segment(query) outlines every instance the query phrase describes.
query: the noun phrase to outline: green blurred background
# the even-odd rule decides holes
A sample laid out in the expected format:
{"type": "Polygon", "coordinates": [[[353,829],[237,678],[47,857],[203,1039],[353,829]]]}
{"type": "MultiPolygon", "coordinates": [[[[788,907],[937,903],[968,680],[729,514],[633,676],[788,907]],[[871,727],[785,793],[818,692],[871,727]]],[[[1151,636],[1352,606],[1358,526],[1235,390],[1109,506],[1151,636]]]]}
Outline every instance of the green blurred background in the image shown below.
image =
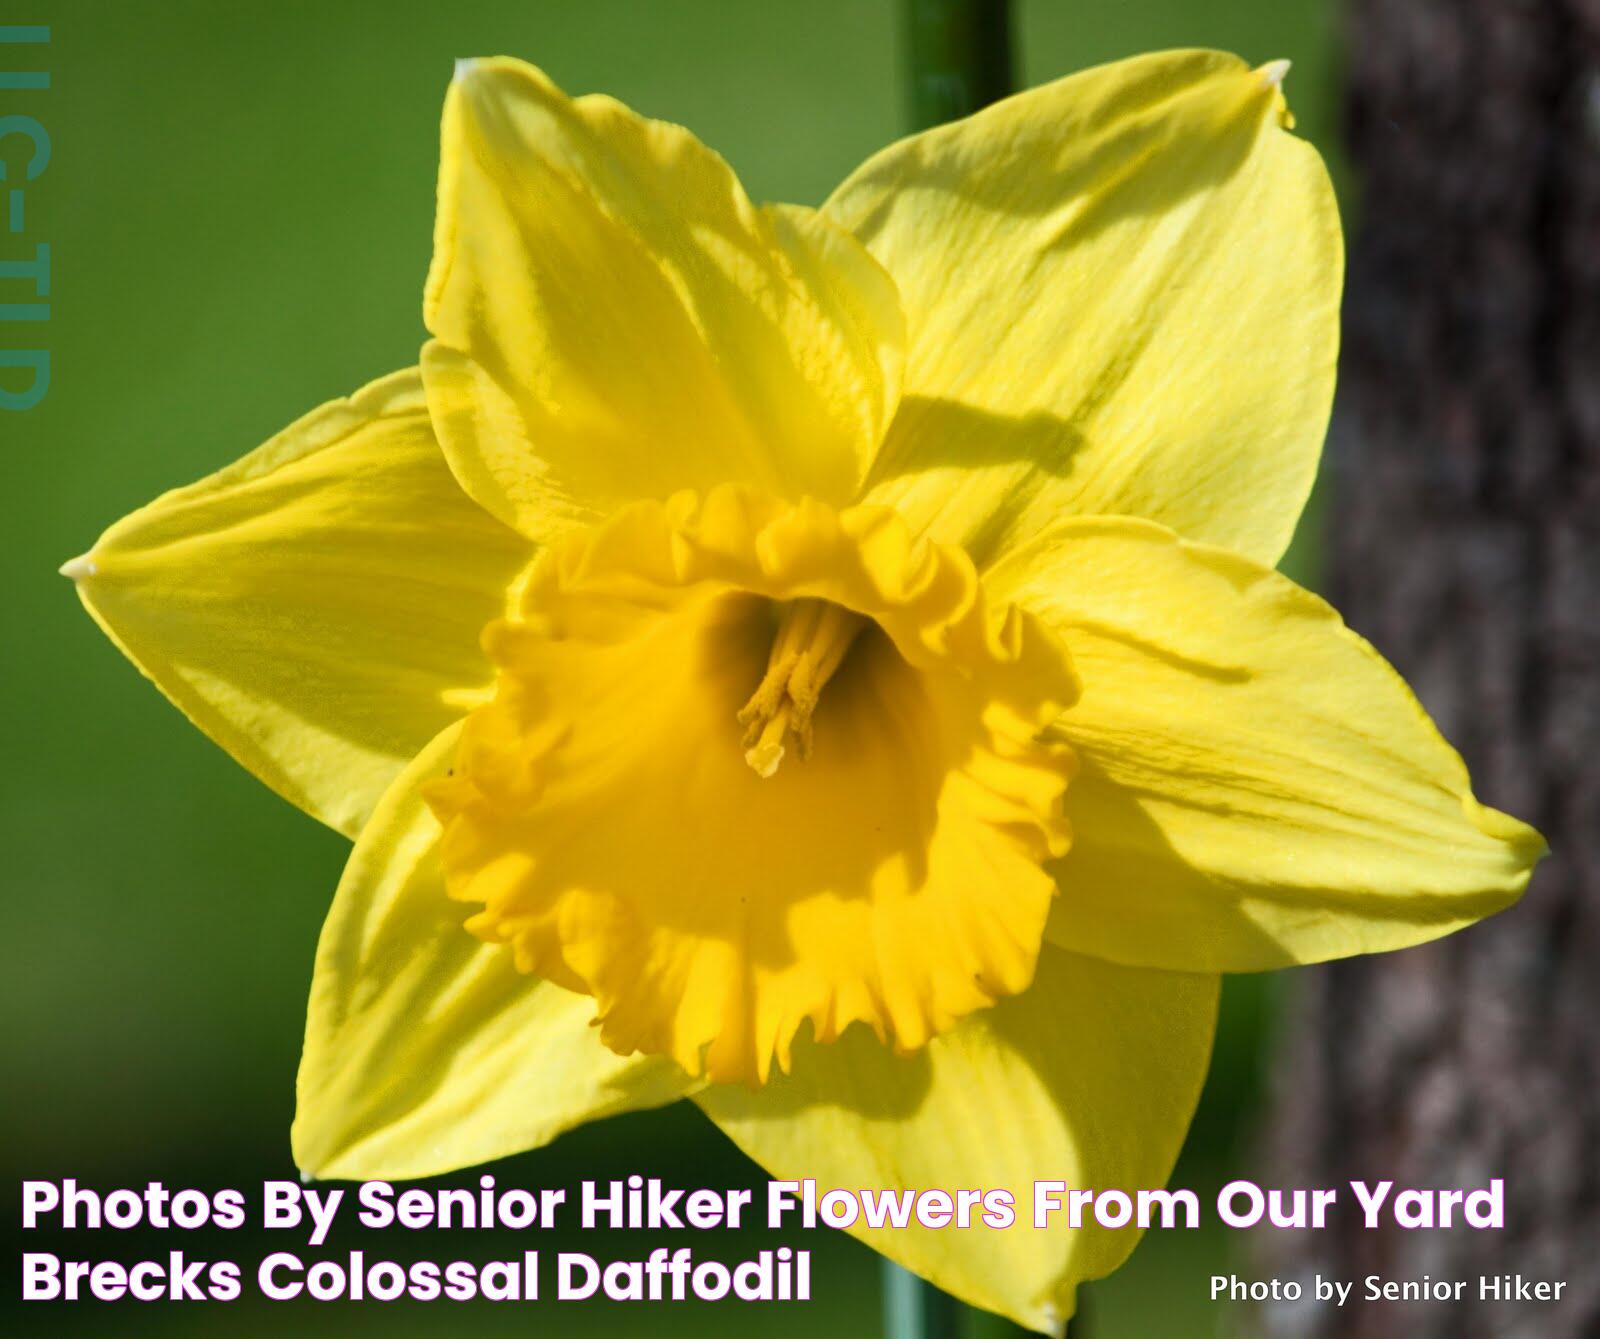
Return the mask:
{"type": "MultiPolygon", "coordinates": [[[[455,56],[506,53],[537,61],[571,92],[606,90],[645,112],[684,123],[731,159],[755,197],[817,203],[858,160],[905,129],[900,12],[896,0],[812,0],[804,5],[667,0],[468,0],[7,0],[3,22],[50,25],[49,48],[12,48],[10,65],[50,70],[48,92],[0,92],[0,111],[37,115],[53,138],[54,161],[28,194],[28,234],[53,248],[52,318],[46,326],[0,328],[0,346],[25,347],[41,329],[53,356],[53,389],[34,411],[0,415],[8,515],[0,840],[8,886],[0,908],[0,1147],[6,1175],[8,1255],[19,1251],[18,1180],[73,1175],[89,1185],[244,1185],[293,1174],[286,1140],[312,948],[346,843],[277,800],[187,725],[96,631],[54,569],[128,509],[230,461],[308,408],[415,359],[430,238],[438,108],[455,56]]],[[[1303,133],[1328,153],[1336,52],[1330,0],[1028,0],[1017,7],[1022,79],[1029,84],[1143,49],[1202,44],[1295,63],[1288,89],[1303,133]]],[[[624,1334],[646,1317],[619,1305],[421,1307],[239,1304],[21,1306],[7,1288],[0,1325],[28,1333],[274,1334],[289,1322],[307,1332],[624,1334]]],[[[561,1185],[638,1170],[680,1184],[759,1184],[761,1174],[689,1107],[610,1120],[495,1169],[502,1183],[561,1185]]],[[[1096,1338],[1215,1333],[1228,1319],[1205,1299],[1205,1279],[1242,1241],[1204,1232],[1150,1234],[1127,1268],[1092,1291],[1096,1338]]],[[[1213,1074],[1176,1182],[1202,1188],[1243,1170],[1275,989],[1269,979],[1230,982],[1213,1074]]],[[[783,1238],[816,1251],[814,1305],[747,1311],[736,1303],[651,1308],[648,1324],[670,1332],[733,1333],[755,1320],[773,1334],[876,1335],[880,1324],[876,1259],[839,1233],[783,1238]]],[[[236,1260],[293,1244],[222,1238],[177,1243],[80,1232],[29,1248],[128,1258],[173,1245],[236,1260]]],[[[435,1235],[421,1250],[489,1258],[522,1245],[435,1235]]],[[[648,1246],[633,1238],[586,1246],[602,1257],[648,1246]]],[[[754,1235],[718,1247],[739,1256],[764,1244],[754,1235]]]]}

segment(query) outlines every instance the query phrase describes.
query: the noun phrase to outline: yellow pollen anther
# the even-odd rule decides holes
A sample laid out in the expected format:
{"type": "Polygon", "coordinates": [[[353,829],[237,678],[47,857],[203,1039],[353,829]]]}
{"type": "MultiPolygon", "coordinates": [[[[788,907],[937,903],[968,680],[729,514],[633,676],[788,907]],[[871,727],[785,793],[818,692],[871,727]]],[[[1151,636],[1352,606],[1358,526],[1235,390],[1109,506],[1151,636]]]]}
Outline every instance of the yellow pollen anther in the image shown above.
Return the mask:
{"type": "Polygon", "coordinates": [[[736,719],[746,727],[743,739],[746,761],[763,779],[773,777],[785,755],[788,739],[793,736],[801,760],[810,756],[812,741],[811,718],[826,683],[838,669],[858,633],[865,626],[866,618],[825,600],[798,599],[784,610],[769,656],[768,667],[758,687],[736,719]]]}

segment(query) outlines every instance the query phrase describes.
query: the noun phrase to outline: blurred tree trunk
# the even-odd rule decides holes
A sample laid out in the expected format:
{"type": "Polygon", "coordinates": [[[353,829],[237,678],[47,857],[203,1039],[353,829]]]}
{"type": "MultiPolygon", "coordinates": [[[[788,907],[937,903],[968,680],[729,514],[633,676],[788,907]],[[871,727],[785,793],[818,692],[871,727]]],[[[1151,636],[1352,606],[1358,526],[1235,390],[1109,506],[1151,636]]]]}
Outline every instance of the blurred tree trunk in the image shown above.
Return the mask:
{"type": "Polygon", "coordinates": [[[1348,6],[1347,139],[1357,190],[1339,425],[1334,438],[1328,586],[1346,617],[1396,663],[1471,766],[1479,796],[1537,824],[1553,848],[1519,907],[1435,946],[1301,973],[1276,1072],[1280,1081],[1271,1135],[1276,1186],[1343,1186],[1351,1178],[1454,1188],[1505,1178],[1508,1221],[1505,1231],[1363,1231],[1346,1188],[1337,1220],[1324,1232],[1273,1234],[1268,1263],[1284,1276],[1364,1277],[1462,1279],[1507,1273],[1568,1281],[1561,1304],[1361,1304],[1273,1309],[1260,1322],[1270,1336],[1539,1337],[1600,1335],[1600,0],[1353,0],[1348,6]]]}

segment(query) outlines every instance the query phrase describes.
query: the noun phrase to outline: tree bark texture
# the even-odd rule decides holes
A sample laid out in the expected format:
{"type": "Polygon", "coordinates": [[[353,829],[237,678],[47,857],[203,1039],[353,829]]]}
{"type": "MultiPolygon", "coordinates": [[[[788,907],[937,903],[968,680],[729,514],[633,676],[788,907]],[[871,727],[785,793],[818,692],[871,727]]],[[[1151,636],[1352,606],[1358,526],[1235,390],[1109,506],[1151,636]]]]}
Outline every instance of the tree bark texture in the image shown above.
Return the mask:
{"type": "Polygon", "coordinates": [[[1362,1277],[1468,1279],[1462,1303],[1273,1306],[1259,1320],[1269,1336],[1542,1339],[1600,1335],[1600,0],[1352,0],[1347,9],[1347,139],[1359,224],[1351,250],[1340,405],[1333,439],[1327,587],[1352,625],[1394,661],[1471,767],[1479,797],[1538,825],[1553,849],[1517,908],[1433,946],[1301,972],[1280,1049],[1269,1141],[1275,1186],[1345,1186],[1350,1178],[1454,1189],[1504,1177],[1508,1221],[1503,1231],[1364,1230],[1347,1187],[1328,1230],[1273,1233],[1266,1262],[1286,1277],[1362,1277]],[[1567,1281],[1562,1302],[1482,1305],[1477,1277],[1516,1274],[1567,1281]]]}

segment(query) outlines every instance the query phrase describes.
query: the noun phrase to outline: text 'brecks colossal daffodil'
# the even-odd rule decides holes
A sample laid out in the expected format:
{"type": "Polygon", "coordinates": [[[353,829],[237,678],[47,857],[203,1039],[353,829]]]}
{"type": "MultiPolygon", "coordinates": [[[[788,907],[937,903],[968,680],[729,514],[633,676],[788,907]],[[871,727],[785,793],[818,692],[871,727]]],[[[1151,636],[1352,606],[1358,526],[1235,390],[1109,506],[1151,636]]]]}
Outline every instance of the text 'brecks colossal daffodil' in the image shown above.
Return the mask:
{"type": "Polygon", "coordinates": [[[852,175],[820,210],[752,205],[727,164],[679,127],[642,118],[607,97],[568,98],[534,68],[506,59],[463,64],[448,94],[421,364],[314,412],[241,461],[122,520],[68,569],[93,617],[197,724],[280,793],[357,840],[318,950],[293,1140],[298,1163],[316,1177],[419,1177],[526,1149],[598,1115],[689,1097],[772,1173],[841,1187],[1009,1187],[1021,1211],[1011,1230],[858,1230],[873,1246],[963,1298],[1047,1330],[1071,1313],[1076,1283],[1117,1267],[1135,1233],[1031,1228],[1032,1181],[1136,1188],[1165,1182],[1208,1063],[1219,975],[1415,945],[1513,902],[1543,846],[1534,831],[1474,801],[1464,768],[1395,673],[1326,606],[1273,571],[1311,485],[1333,388],[1341,267],[1339,219],[1319,157],[1288,131],[1281,70],[1210,52],[1171,52],[1092,69],[887,148],[852,175]]]}

